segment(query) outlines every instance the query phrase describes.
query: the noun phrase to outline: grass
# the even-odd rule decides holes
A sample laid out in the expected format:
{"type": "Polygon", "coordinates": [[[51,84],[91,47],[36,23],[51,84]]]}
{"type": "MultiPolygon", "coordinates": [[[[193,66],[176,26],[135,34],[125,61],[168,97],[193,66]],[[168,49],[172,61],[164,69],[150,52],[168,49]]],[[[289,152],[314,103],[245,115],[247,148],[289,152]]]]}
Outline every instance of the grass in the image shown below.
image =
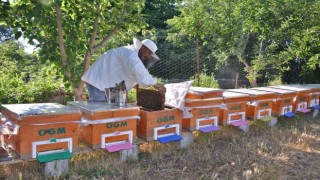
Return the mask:
{"type": "MultiPolygon", "coordinates": [[[[271,129],[256,121],[252,123],[249,133],[245,133],[237,129],[229,127],[222,127],[222,131],[205,134],[197,132],[194,133],[195,140],[194,144],[185,149],[178,149],[176,143],[162,144],[155,141],[139,145],[139,159],[135,161],[120,162],[119,157],[117,153],[110,153],[100,150],[94,152],[77,155],[70,160],[70,170],[68,174],[54,179],[169,179],[278,179],[320,179],[320,168],[320,117],[313,118],[310,114],[306,115],[301,114],[296,117],[291,119],[283,118],[279,118],[276,126],[271,129]]],[[[24,163],[0,166],[0,179],[41,179],[40,166],[37,162],[28,162],[24,163]]]]}

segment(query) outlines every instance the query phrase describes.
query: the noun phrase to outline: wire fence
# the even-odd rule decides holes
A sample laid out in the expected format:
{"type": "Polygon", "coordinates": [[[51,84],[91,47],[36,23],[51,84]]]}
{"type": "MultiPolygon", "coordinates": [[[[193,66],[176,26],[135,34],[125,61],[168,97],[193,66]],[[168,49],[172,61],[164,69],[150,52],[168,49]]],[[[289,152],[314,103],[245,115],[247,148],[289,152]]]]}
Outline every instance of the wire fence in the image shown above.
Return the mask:
{"type": "MultiPolygon", "coordinates": [[[[167,43],[158,43],[158,49],[157,53],[161,60],[149,69],[150,73],[156,77],[166,80],[168,82],[180,82],[191,79],[196,79],[198,74],[198,67],[200,73],[210,76],[212,75],[217,82],[220,88],[227,89],[243,87],[250,87],[250,83],[246,77],[247,73],[244,71],[245,67],[243,63],[240,62],[236,59],[230,59],[225,65],[218,64],[216,59],[212,54],[212,50],[208,47],[202,45],[199,49],[199,63],[197,63],[197,55],[196,46],[194,42],[190,42],[187,46],[185,44],[183,48],[179,47],[180,48],[175,47],[171,44],[167,43]]],[[[259,73],[258,80],[258,85],[263,85],[267,84],[270,80],[274,79],[279,75],[279,71],[273,68],[269,67],[259,73]]]]}

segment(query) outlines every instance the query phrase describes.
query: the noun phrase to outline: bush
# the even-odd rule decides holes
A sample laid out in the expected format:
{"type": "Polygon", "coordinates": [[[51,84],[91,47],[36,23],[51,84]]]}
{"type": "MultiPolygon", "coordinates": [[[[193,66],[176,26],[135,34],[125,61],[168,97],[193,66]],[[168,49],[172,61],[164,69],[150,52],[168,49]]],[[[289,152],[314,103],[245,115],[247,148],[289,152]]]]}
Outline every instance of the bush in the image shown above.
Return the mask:
{"type": "Polygon", "coordinates": [[[200,82],[198,79],[197,74],[190,78],[192,80],[194,80],[193,86],[205,87],[214,88],[219,88],[219,85],[217,79],[216,81],[213,73],[207,74],[207,69],[204,67],[202,72],[200,74],[200,82]]]}
{"type": "MultiPolygon", "coordinates": [[[[19,46],[20,45],[13,42],[4,43],[0,48],[0,104],[25,103],[29,103],[52,102],[54,101],[53,97],[59,92],[61,93],[61,85],[63,85],[63,76],[55,65],[50,63],[40,63],[35,55],[26,54],[19,46]]],[[[66,93],[64,89],[62,93],[66,93]]]]}

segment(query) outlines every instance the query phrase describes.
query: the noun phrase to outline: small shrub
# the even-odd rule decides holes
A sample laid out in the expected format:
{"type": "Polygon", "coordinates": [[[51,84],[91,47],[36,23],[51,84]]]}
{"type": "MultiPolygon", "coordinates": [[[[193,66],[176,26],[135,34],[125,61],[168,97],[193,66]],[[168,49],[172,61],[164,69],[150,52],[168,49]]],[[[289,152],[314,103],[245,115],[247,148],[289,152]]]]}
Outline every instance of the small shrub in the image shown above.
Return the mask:
{"type": "Polygon", "coordinates": [[[207,68],[206,70],[205,66],[200,74],[200,80],[199,82],[197,74],[196,74],[192,77],[189,79],[194,80],[193,86],[207,87],[212,88],[219,88],[219,85],[217,79],[216,81],[213,73],[212,73],[208,75],[207,72],[207,68]]]}

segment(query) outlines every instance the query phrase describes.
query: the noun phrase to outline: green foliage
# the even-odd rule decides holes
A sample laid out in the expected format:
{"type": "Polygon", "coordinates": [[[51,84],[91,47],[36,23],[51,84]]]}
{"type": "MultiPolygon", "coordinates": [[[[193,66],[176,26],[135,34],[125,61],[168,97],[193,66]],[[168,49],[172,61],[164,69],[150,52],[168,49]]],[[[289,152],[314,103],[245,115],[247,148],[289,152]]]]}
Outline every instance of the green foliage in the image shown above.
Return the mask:
{"type": "Polygon", "coordinates": [[[320,51],[319,47],[320,37],[319,31],[320,21],[317,17],[320,10],[320,2],[315,0],[309,1],[280,0],[260,1],[248,0],[242,1],[230,0],[232,1],[218,0],[187,0],[178,7],[182,14],[167,21],[174,31],[172,34],[172,39],[182,34],[192,39],[199,39],[203,42],[213,42],[214,44],[212,51],[214,55],[220,63],[224,64],[230,56],[234,56],[245,65],[245,70],[248,74],[248,79],[253,80],[258,77],[259,71],[263,70],[269,65],[282,71],[287,70],[289,62],[298,58],[307,60],[308,67],[315,69],[319,64],[319,55],[320,51]]]}
{"type": "Polygon", "coordinates": [[[136,89],[134,88],[129,91],[128,92],[128,101],[129,103],[133,103],[136,102],[136,89]]]}
{"type": "Polygon", "coordinates": [[[43,0],[39,1],[19,0],[14,2],[10,2],[10,8],[6,10],[7,15],[4,19],[7,24],[13,28],[17,39],[23,32],[23,36],[29,39],[29,43],[33,44],[37,41],[35,45],[40,48],[39,55],[39,60],[43,62],[49,61],[55,63],[63,73],[67,72],[71,72],[71,79],[66,79],[70,85],[75,86],[84,72],[84,58],[86,53],[92,53],[92,60],[95,60],[101,53],[107,49],[128,43],[132,41],[132,37],[138,32],[147,27],[141,14],[144,4],[144,0],[122,0],[100,1],[93,1],[63,0],[49,1],[43,0]],[[62,12],[62,22],[63,28],[62,33],[67,57],[66,64],[62,68],[61,59],[61,53],[58,46],[57,18],[56,11],[59,6],[62,12]],[[95,46],[109,36],[108,43],[106,46],[102,46],[92,51],[93,47],[90,47],[88,40],[92,35],[95,41],[94,44],[95,46]],[[97,16],[99,19],[96,34],[93,34],[94,27],[93,26],[97,16]],[[100,7],[101,11],[97,11],[100,7]],[[115,30],[115,34],[111,33],[115,30]]]}
{"type": "Polygon", "coordinates": [[[200,74],[200,78],[198,79],[198,77],[199,76],[195,75],[194,76],[190,78],[190,80],[194,80],[193,86],[205,87],[212,88],[219,88],[219,83],[218,85],[217,79],[216,81],[213,73],[207,74],[207,69],[204,67],[203,71],[200,74]],[[200,81],[198,80],[201,79],[200,80],[200,81]]]}
{"type": "Polygon", "coordinates": [[[279,77],[275,79],[268,82],[267,86],[271,86],[282,85],[283,83],[281,79],[281,77],[279,77]]]}
{"type": "Polygon", "coordinates": [[[2,68],[0,70],[0,101],[2,104],[13,103],[21,103],[44,102],[48,102],[52,101],[53,94],[58,91],[61,85],[63,85],[63,76],[59,72],[57,67],[53,64],[47,63],[41,64],[37,61],[34,55],[25,54],[20,46],[12,41],[2,45],[0,49],[0,55],[1,59],[0,63],[2,68]]]}

